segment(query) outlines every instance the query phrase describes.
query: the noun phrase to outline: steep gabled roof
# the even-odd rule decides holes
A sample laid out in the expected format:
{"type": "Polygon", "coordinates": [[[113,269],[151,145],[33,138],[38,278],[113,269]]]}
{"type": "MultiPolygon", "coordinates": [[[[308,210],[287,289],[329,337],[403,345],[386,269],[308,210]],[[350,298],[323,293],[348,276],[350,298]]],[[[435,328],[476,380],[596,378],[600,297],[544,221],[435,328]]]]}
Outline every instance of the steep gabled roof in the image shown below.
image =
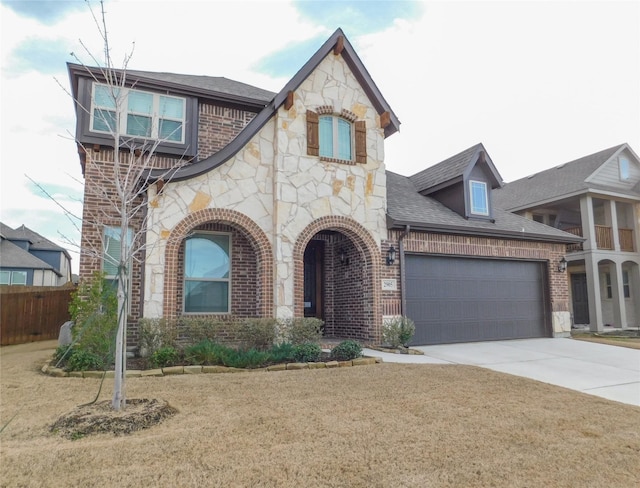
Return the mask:
{"type": "Polygon", "coordinates": [[[59,275],[61,274],[52,267],[52,266],[14,244],[8,240],[4,239],[0,239],[0,268],[13,268],[36,269],[44,269],[53,271],[59,275]]]}
{"type": "Polygon", "coordinates": [[[427,194],[462,180],[467,176],[476,164],[480,162],[485,163],[490,175],[493,180],[493,188],[502,186],[502,179],[481,142],[449,158],[410,177],[411,180],[420,193],[427,194]]]}
{"type": "Polygon", "coordinates": [[[194,177],[204,173],[226,162],[245,146],[250,139],[272,118],[278,109],[285,101],[289,93],[298,88],[309,76],[320,63],[334,48],[338,44],[342,45],[341,55],[356,77],[379,114],[389,112],[390,122],[385,128],[385,138],[394,133],[399,129],[400,122],[375,84],[365,67],[341,29],[337,29],[321,47],[304,65],[262,111],[258,113],[236,137],[233,141],[211,156],[196,163],[180,167],[167,174],[167,170],[151,170],[149,180],[153,181],[159,178],[167,178],[173,181],[177,181],[194,177]]]}
{"type": "Polygon", "coordinates": [[[411,229],[442,233],[458,234],[564,243],[570,243],[581,242],[583,239],[551,227],[500,209],[494,209],[493,220],[483,220],[467,219],[450,209],[433,198],[420,194],[412,178],[403,176],[387,171],[387,215],[389,228],[400,228],[410,224],[411,229]]]}
{"type": "Polygon", "coordinates": [[[28,228],[24,225],[14,230],[13,235],[14,238],[20,238],[30,241],[30,249],[35,250],[47,250],[64,252],[67,255],[67,251],[65,249],[49,240],[43,236],[28,228]]]}
{"type": "Polygon", "coordinates": [[[592,189],[607,189],[598,185],[591,185],[585,180],[601,166],[629,145],[621,144],[535,174],[506,184],[502,189],[494,193],[494,205],[504,209],[514,211],[535,206],[536,204],[555,199],[580,194],[592,189]]]}

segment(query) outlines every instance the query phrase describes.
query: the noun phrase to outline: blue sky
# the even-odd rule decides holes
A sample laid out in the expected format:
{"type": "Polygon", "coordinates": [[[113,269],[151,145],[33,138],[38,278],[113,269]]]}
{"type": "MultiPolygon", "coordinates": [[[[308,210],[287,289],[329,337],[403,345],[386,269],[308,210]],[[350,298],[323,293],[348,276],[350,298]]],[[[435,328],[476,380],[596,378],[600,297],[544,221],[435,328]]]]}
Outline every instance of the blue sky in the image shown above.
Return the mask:
{"type": "MultiPolygon", "coordinates": [[[[218,76],[223,76],[278,92],[338,26],[342,28],[402,123],[400,132],[386,142],[386,168],[401,174],[412,174],[482,141],[506,182],[624,142],[640,153],[640,2],[634,1],[448,1],[206,1],[108,0],[106,6],[113,55],[117,61],[136,44],[131,67],[135,69],[218,76]]],[[[85,1],[0,1],[1,86],[0,221],[15,227],[23,224],[61,244],[60,233],[78,239],[75,231],[58,209],[25,175],[40,183],[77,214],[81,210],[82,176],[72,136],[75,122],[72,102],[64,90],[69,83],[65,64],[74,52],[88,64],[95,64],[79,43],[80,39],[99,60],[102,46],[85,1]]]]}

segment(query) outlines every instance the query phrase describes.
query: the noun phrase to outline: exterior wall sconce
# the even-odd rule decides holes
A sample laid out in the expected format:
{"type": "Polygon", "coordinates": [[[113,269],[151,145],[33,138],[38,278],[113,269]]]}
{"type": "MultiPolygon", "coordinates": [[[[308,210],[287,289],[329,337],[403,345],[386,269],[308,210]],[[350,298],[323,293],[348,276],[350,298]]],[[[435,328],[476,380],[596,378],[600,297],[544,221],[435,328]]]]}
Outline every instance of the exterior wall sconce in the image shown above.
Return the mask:
{"type": "Polygon", "coordinates": [[[386,259],[386,264],[389,266],[394,264],[396,257],[396,249],[392,246],[388,249],[386,259]]]}
{"type": "Polygon", "coordinates": [[[559,262],[557,268],[557,269],[559,273],[564,273],[567,269],[567,264],[568,264],[564,256],[563,256],[559,262]]]}
{"type": "Polygon", "coordinates": [[[340,248],[339,253],[339,258],[341,265],[348,265],[349,263],[349,261],[347,257],[346,256],[346,252],[344,248],[340,248]]]}

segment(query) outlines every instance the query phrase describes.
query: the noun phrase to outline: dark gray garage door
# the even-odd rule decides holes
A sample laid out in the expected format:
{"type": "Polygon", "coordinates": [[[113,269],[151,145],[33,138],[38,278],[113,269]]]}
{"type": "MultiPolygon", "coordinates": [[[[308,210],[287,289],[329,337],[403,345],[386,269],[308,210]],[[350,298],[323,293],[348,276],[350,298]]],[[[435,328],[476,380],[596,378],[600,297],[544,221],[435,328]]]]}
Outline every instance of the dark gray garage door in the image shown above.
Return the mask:
{"type": "Polygon", "coordinates": [[[417,329],[412,344],[419,345],[541,337],[548,337],[545,276],[544,263],[536,262],[416,255],[406,255],[406,294],[407,316],[414,320],[417,329]]]}

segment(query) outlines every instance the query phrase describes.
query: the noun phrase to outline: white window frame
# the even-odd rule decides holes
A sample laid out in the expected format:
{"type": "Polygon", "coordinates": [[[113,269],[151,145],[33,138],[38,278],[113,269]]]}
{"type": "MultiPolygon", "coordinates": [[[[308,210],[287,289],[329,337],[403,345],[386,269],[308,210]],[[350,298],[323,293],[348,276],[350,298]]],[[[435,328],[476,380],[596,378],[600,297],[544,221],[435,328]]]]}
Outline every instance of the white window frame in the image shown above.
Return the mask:
{"type": "Polygon", "coordinates": [[[489,216],[489,198],[488,194],[487,183],[482,181],[474,180],[469,180],[469,203],[470,213],[474,215],[489,216]],[[485,206],[486,210],[476,208],[474,203],[474,188],[476,188],[480,191],[483,191],[485,206]]]}
{"type": "Polygon", "coordinates": [[[630,163],[628,158],[622,156],[618,157],[619,175],[621,181],[628,181],[630,178],[630,163]]]}
{"type": "Polygon", "coordinates": [[[14,271],[4,270],[0,273],[6,273],[8,277],[8,281],[5,283],[0,281],[0,284],[6,285],[19,286],[27,286],[27,281],[28,275],[27,271],[14,271]],[[15,283],[14,276],[18,275],[23,276],[24,278],[23,282],[15,283]]]}
{"type": "MultiPolygon", "coordinates": [[[[116,88],[122,94],[118,95],[120,99],[119,115],[120,123],[120,136],[146,140],[157,140],[161,139],[167,142],[179,144],[184,144],[186,135],[185,131],[186,121],[187,99],[183,97],[179,97],[163,94],[128,88],[116,88]],[[150,114],[146,114],[139,112],[130,111],[128,107],[128,96],[130,92],[135,92],[147,94],[152,96],[153,105],[150,114]],[[151,129],[151,134],[147,137],[128,133],[127,127],[128,119],[128,115],[134,115],[146,117],[148,116],[152,118],[151,129]],[[182,106],[182,114],[180,118],[168,116],[160,113],[161,102],[164,98],[169,99],[181,100],[182,106]],[[177,122],[181,124],[181,132],[180,139],[164,138],[160,138],[160,124],[162,120],[173,122],[177,122]]],[[[96,118],[95,114],[96,110],[102,110],[112,112],[117,111],[117,108],[97,105],[96,100],[96,91],[97,87],[105,87],[109,90],[112,89],[107,84],[93,83],[92,88],[90,118],[90,130],[96,133],[111,134],[111,131],[107,131],[94,128],[96,118]]]]}
{"type": "Polygon", "coordinates": [[[232,281],[232,233],[228,232],[202,231],[196,231],[185,240],[184,251],[183,290],[182,309],[183,313],[189,315],[191,314],[196,315],[208,314],[225,315],[231,315],[232,281]],[[194,278],[188,278],[186,266],[187,260],[187,248],[186,243],[189,238],[197,237],[204,235],[226,236],[228,240],[228,248],[229,270],[227,278],[204,278],[200,277],[194,278]],[[187,298],[186,287],[188,282],[222,282],[227,283],[227,310],[223,312],[219,311],[187,311],[186,306],[187,298]]]}
{"type": "Polygon", "coordinates": [[[355,147],[354,124],[346,118],[335,115],[324,114],[319,116],[318,125],[319,155],[322,158],[334,159],[348,161],[352,161],[355,159],[354,155],[355,147]],[[322,120],[324,119],[331,119],[332,123],[332,153],[330,154],[323,153],[323,141],[322,120]],[[340,131],[339,129],[341,121],[348,125],[349,131],[349,158],[340,157],[340,131]]]}

